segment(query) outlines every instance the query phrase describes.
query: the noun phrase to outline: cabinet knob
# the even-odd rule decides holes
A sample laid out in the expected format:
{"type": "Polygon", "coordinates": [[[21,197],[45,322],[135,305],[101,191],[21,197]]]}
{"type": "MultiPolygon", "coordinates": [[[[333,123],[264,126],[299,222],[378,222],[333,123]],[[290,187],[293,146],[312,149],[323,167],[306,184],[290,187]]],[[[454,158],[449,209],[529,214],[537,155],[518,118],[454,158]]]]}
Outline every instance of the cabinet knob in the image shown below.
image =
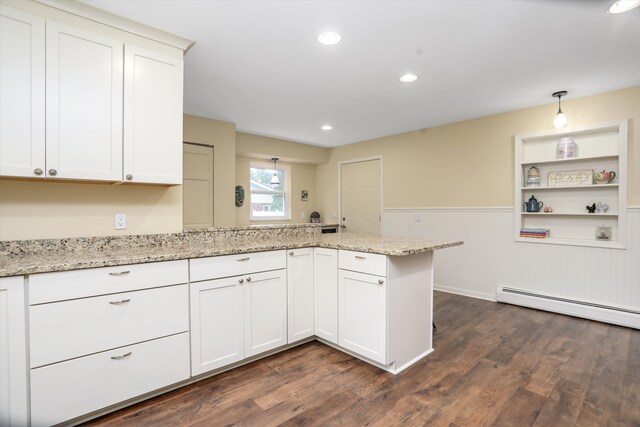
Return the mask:
{"type": "Polygon", "coordinates": [[[294,254],[294,251],[290,251],[289,254],[291,256],[295,255],[294,254]]]}
{"type": "Polygon", "coordinates": [[[43,174],[43,170],[41,168],[37,168],[34,170],[34,174],[38,176],[39,176],[43,174]]]}
{"type": "Polygon", "coordinates": [[[55,169],[49,169],[48,173],[49,173],[50,176],[56,176],[57,174],[57,170],[55,169]]]}
{"type": "Polygon", "coordinates": [[[251,277],[247,277],[246,280],[247,282],[251,282],[251,277]]]}
{"type": "Polygon", "coordinates": [[[244,283],[244,279],[241,278],[237,281],[241,284],[244,283]]]}
{"type": "Polygon", "coordinates": [[[378,281],[379,286],[380,285],[384,284],[384,280],[380,279],[378,281]]]}
{"type": "Polygon", "coordinates": [[[126,180],[130,180],[129,181],[133,179],[133,178],[132,174],[127,174],[126,176],[126,180]]]}

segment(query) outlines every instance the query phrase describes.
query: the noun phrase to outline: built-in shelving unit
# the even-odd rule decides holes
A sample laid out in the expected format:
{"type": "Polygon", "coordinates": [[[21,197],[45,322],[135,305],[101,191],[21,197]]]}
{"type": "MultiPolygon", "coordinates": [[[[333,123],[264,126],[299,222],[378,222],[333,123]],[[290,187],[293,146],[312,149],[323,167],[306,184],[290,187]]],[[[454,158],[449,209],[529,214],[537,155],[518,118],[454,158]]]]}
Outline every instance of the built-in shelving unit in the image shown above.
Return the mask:
{"type": "Polygon", "coordinates": [[[519,135],[515,135],[515,240],[521,242],[614,248],[623,249],[626,244],[626,185],[628,120],[615,122],[519,135]],[[605,184],[592,183],[584,185],[548,186],[549,173],[558,172],[583,171],[592,169],[594,174],[604,170],[615,171],[616,177],[611,183],[605,184]],[[578,157],[569,159],[556,159],[556,148],[558,140],[564,137],[572,137],[578,145],[578,157]],[[550,230],[547,238],[520,237],[521,228],[550,230]],[[535,165],[539,170],[541,186],[526,186],[528,169],[535,165]],[[539,212],[526,212],[524,204],[532,196],[545,204],[539,212]],[[611,240],[596,240],[596,226],[611,227],[611,240]],[[608,205],[606,212],[588,213],[586,207],[598,202],[608,205]],[[544,207],[551,207],[554,212],[543,212],[544,207]]]}

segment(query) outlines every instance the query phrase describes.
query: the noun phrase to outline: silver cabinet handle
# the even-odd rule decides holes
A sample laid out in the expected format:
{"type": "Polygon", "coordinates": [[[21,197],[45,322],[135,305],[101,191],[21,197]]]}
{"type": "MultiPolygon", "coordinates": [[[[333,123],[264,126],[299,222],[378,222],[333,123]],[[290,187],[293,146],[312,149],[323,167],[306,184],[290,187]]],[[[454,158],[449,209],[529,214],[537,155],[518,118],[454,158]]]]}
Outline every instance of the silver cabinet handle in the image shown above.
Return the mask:
{"type": "Polygon", "coordinates": [[[247,277],[246,280],[247,282],[251,282],[251,277],[247,277]]]}
{"type": "Polygon", "coordinates": [[[124,270],[126,271],[116,272],[109,272],[109,275],[114,276],[121,276],[126,275],[130,273],[130,270],[124,270]]]}
{"type": "Polygon", "coordinates": [[[111,356],[110,358],[113,360],[120,360],[128,357],[132,355],[132,352],[129,352],[119,356],[111,356]]]}
{"type": "Polygon", "coordinates": [[[57,170],[52,168],[53,169],[49,169],[48,174],[52,176],[56,176],[57,174],[57,170]]]}
{"type": "Polygon", "coordinates": [[[289,254],[291,256],[295,255],[294,254],[294,251],[290,251],[289,254]]]}
{"type": "Polygon", "coordinates": [[[126,180],[130,180],[129,181],[133,179],[133,178],[132,174],[127,174],[126,176],[126,180]]]}
{"type": "Polygon", "coordinates": [[[244,279],[241,278],[237,281],[241,284],[244,283],[244,279]]]}
{"type": "Polygon", "coordinates": [[[380,285],[384,284],[384,280],[380,279],[378,281],[379,286],[380,285]]]}
{"type": "Polygon", "coordinates": [[[131,299],[122,299],[124,300],[116,301],[110,301],[109,304],[114,305],[120,305],[125,304],[131,301],[129,300],[131,299]]]}
{"type": "Polygon", "coordinates": [[[42,175],[43,174],[43,170],[41,168],[38,168],[34,169],[34,174],[38,176],[42,175]]]}
{"type": "Polygon", "coordinates": [[[240,258],[236,260],[239,262],[247,261],[251,258],[249,257],[243,257],[245,258],[240,258]]]}
{"type": "Polygon", "coordinates": [[[363,260],[367,258],[366,257],[357,255],[354,257],[357,259],[363,260]]]}

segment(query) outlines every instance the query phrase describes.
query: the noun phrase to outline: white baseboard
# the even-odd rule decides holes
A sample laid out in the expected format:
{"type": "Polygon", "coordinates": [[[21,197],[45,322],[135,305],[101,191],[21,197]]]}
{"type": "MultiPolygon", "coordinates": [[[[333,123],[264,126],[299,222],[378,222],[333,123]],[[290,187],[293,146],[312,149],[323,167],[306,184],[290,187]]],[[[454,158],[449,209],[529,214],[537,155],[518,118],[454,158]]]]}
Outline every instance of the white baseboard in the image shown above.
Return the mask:
{"type": "Polygon", "coordinates": [[[475,298],[489,301],[496,302],[496,297],[492,294],[481,292],[460,288],[446,286],[434,284],[434,290],[454,294],[475,298]]]}
{"type": "Polygon", "coordinates": [[[638,329],[640,329],[640,314],[632,312],[599,306],[594,306],[583,303],[566,300],[553,299],[554,297],[543,295],[538,296],[511,292],[505,292],[502,286],[498,286],[497,293],[497,301],[557,313],[623,326],[638,329]]]}

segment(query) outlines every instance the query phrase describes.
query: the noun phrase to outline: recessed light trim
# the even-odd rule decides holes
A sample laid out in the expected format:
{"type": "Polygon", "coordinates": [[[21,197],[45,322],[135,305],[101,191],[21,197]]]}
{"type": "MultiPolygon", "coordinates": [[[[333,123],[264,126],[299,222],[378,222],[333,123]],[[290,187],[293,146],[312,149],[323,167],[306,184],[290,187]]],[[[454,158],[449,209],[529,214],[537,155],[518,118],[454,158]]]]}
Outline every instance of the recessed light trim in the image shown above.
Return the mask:
{"type": "Polygon", "coordinates": [[[640,6],[640,0],[617,0],[607,9],[607,13],[612,14],[618,14],[627,12],[631,10],[640,6]]]}
{"type": "Polygon", "coordinates": [[[333,126],[328,124],[326,124],[322,126],[321,125],[321,129],[326,131],[334,129],[333,128],[333,126]]]}
{"type": "Polygon", "coordinates": [[[324,32],[320,34],[319,34],[317,38],[318,42],[324,45],[330,46],[338,44],[342,39],[341,35],[339,33],[335,32],[324,32]]]}
{"type": "Polygon", "coordinates": [[[408,73],[399,77],[398,79],[400,82],[407,83],[415,82],[418,78],[418,76],[414,74],[410,73],[408,73]]]}

